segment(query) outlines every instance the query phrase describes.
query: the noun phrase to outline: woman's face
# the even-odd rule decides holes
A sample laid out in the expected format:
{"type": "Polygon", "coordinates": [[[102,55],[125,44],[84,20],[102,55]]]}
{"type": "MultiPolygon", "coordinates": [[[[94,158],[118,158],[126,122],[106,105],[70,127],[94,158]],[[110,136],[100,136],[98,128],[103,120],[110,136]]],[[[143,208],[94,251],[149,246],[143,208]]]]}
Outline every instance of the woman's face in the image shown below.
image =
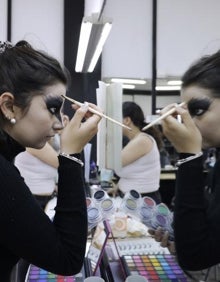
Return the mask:
{"type": "Polygon", "coordinates": [[[25,114],[17,107],[15,107],[16,111],[15,112],[16,124],[11,126],[9,131],[7,131],[15,140],[25,147],[42,148],[49,139],[54,136],[57,131],[62,129],[63,127],[61,119],[61,111],[63,104],[63,99],[60,95],[65,95],[66,91],[66,87],[61,83],[58,83],[51,86],[45,88],[42,95],[35,96],[32,100],[30,106],[25,114]]]}
{"type": "Polygon", "coordinates": [[[183,101],[187,102],[188,109],[196,125],[200,131],[203,139],[203,148],[218,147],[220,146],[220,99],[216,98],[213,98],[212,94],[209,90],[195,86],[188,86],[190,87],[183,88],[181,92],[181,96],[183,101]]]}

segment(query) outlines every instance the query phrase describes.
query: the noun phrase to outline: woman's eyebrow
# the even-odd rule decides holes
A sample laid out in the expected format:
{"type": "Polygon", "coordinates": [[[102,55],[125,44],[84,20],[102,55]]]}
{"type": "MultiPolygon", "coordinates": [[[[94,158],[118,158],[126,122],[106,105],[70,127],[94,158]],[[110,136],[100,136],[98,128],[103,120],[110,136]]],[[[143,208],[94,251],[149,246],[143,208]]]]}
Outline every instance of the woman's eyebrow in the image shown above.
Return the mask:
{"type": "Polygon", "coordinates": [[[48,94],[48,95],[44,97],[46,103],[47,100],[47,102],[50,101],[56,101],[63,102],[63,97],[62,99],[61,95],[57,95],[55,96],[51,94],[48,94]]]}

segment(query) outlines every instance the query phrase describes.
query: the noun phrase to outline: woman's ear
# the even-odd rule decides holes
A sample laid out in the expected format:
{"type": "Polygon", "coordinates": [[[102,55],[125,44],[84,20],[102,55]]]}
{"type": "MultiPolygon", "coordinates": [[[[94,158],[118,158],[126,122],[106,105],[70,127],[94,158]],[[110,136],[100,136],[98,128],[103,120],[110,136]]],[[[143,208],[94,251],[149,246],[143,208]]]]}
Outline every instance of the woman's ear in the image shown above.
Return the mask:
{"type": "Polygon", "coordinates": [[[129,125],[131,121],[130,117],[125,117],[124,119],[123,117],[123,122],[125,125],[129,125]]]}
{"type": "Polygon", "coordinates": [[[14,118],[14,108],[13,110],[14,102],[14,95],[9,92],[4,92],[0,97],[0,108],[2,112],[3,115],[8,119],[14,118]]]}

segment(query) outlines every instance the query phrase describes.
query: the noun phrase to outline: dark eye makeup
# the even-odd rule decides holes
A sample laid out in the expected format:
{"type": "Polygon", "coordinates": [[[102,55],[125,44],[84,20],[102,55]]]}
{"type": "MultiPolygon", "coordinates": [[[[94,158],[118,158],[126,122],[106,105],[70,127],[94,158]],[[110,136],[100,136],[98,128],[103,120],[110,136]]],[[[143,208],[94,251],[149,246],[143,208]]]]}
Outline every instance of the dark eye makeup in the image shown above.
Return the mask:
{"type": "Polygon", "coordinates": [[[53,96],[49,96],[45,97],[45,103],[48,110],[51,114],[56,116],[60,121],[62,120],[61,117],[61,111],[63,104],[64,101],[62,97],[61,96],[51,97],[53,96]]]}
{"type": "Polygon", "coordinates": [[[211,104],[213,101],[211,99],[207,98],[198,99],[192,98],[188,103],[188,108],[189,112],[192,117],[198,116],[202,116],[209,108],[211,104]]]}

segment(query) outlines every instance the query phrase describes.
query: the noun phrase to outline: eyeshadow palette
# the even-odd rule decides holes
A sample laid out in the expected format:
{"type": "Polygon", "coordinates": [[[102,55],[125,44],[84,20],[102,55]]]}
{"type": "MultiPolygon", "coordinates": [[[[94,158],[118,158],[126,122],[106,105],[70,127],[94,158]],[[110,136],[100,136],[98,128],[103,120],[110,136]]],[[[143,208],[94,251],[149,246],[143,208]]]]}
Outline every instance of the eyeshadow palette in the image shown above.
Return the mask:
{"type": "Polygon", "coordinates": [[[110,234],[111,233],[110,226],[107,221],[103,221],[103,224],[96,226],[93,236],[92,241],[88,240],[86,248],[86,256],[84,260],[84,265],[80,273],[73,276],[63,276],[54,274],[33,265],[30,265],[26,278],[25,282],[79,282],[84,281],[84,278],[88,276],[95,276],[99,275],[99,268],[106,244],[110,234]],[[101,232],[103,236],[101,242],[96,241],[98,236],[101,232]],[[101,245],[97,244],[100,243],[101,245]]]}
{"type": "Polygon", "coordinates": [[[168,282],[174,281],[177,282],[188,282],[187,278],[182,270],[175,260],[174,256],[170,254],[162,254],[158,255],[126,255],[122,256],[122,262],[124,266],[127,275],[135,275],[135,274],[143,276],[148,279],[149,282],[161,282],[159,281],[168,282]]]}
{"type": "Polygon", "coordinates": [[[76,282],[77,280],[78,279],[74,276],[63,276],[54,274],[40,268],[36,266],[32,265],[31,265],[28,272],[26,280],[26,282],[76,282]]]}

